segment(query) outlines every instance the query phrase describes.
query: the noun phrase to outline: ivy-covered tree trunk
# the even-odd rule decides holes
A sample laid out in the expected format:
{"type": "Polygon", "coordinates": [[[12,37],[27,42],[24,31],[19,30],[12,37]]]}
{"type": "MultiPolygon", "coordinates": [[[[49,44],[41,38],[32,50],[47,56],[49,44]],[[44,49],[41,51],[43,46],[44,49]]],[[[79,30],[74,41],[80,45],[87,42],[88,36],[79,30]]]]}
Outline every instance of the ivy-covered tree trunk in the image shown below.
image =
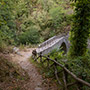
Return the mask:
{"type": "Polygon", "coordinates": [[[76,8],[75,9],[75,13],[73,17],[73,24],[71,32],[71,40],[70,43],[71,41],[70,56],[73,57],[78,56],[82,56],[86,54],[87,48],[87,40],[89,36],[90,22],[90,0],[76,0],[75,4],[76,8]]]}

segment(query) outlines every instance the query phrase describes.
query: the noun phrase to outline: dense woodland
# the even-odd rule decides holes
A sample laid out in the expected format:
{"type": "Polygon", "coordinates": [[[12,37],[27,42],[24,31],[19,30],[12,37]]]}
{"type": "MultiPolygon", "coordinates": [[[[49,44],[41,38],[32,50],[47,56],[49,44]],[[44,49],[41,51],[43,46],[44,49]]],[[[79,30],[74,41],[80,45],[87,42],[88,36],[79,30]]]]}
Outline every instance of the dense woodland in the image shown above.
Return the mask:
{"type": "Polygon", "coordinates": [[[71,5],[70,7],[70,2],[67,0],[66,1],[60,0],[54,1],[56,0],[16,0],[12,1],[2,0],[0,2],[0,9],[1,7],[0,14],[0,28],[1,26],[0,33],[1,41],[3,41],[8,44],[15,45],[17,45],[21,43],[23,44],[27,44],[31,43],[32,44],[36,44],[44,41],[53,36],[62,32],[66,32],[70,30],[70,23],[71,19],[70,17],[73,11],[71,5]]]}
{"type": "MultiPolygon", "coordinates": [[[[20,45],[29,46],[37,45],[56,35],[68,34],[69,32],[70,37],[69,39],[71,44],[70,49],[67,55],[68,56],[63,55],[63,52],[57,51],[55,50],[50,53],[52,59],[53,58],[57,58],[61,60],[64,59],[68,59],[68,61],[67,63],[69,67],[69,70],[82,79],[90,83],[90,50],[87,49],[87,41],[89,37],[90,33],[90,1],[88,0],[0,0],[0,55],[0,70],[2,70],[2,72],[0,72],[1,76],[0,77],[2,77],[3,68],[5,69],[4,72],[5,72],[6,68],[3,67],[3,65],[7,65],[5,60],[5,64],[2,64],[2,61],[4,61],[3,56],[5,56],[1,54],[7,54],[4,52],[12,53],[12,48],[15,47],[19,47],[20,45]]],[[[80,89],[81,90],[89,90],[88,87],[81,86],[84,88],[80,89]]],[[[0,79],[1,82],[5,80],[0,79]]],[[[4,74],[5,77],[8,74],[4,74]]],[[[20,89],[14,89],[17,90],[22,90],[20,89]]],[[[65,64],[61,62],[64,66],[65,64]]],[[[9,74],[9,70],[7,68],[8,72],[9,74]]],[[[14,68],[15,72],[17,71],[14,68]]],[[[73,90],[72,88],[69,90],[73,90]]],[[[13,66],[10,67],[13,68],[13,66]]]]}

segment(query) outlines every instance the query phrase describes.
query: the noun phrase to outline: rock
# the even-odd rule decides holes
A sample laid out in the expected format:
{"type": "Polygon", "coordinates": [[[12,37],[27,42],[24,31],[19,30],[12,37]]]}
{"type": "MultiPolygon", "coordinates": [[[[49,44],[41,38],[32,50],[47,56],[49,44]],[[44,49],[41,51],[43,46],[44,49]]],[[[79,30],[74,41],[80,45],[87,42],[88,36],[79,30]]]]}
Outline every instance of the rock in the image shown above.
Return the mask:
{"type": "Polygon", "coordinates": [[[38,87],[36,87],[35,90],[42,90],[42,88],[38,87]]]}
{"type": "Polygon", "coordinates": [[[18,55],[22,56],[19,51],[19,48],[15,47],[13,48],[13,52],[17,54],[18,55]]]}

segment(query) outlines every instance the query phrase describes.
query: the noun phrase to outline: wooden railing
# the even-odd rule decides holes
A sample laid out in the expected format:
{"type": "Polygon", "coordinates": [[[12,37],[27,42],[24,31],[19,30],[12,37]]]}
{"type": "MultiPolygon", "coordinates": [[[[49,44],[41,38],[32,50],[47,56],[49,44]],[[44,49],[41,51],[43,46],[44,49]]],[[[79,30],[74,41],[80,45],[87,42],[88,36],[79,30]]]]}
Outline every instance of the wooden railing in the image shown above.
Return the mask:
{"type": "Polygon", "coordinates": [[[80,78],[79,78],[68,69],[68,65],[67,64],[63,65],[58,62],[56,58],[54,59],[56,60],[51,59],[49,55],[47,56],[45,56],[41,54],[38,56],[35,54],[33,54],[34,60],[37,61],[39,60],[37,59],[40,59],[40,63],[45,64],[43,63],[47,62],[47,69],[48,67],[50,71],[50,67],[54,67],[54,74],[57,80],[61,87],[62,85],[63,89],[64,90],[70,90],[68,88],[74,85],[78,86],[77,87],[77,89],[72,89],[75,90],[86,90],[81,88],[81,87],[85,86],[83,85],[88,86],[89,89],[87,90],[90,90],[90,83],[89,83],[85,81],[80,78]],[[73,78],[75,82],[69,83],[68,84],[69,78],[68,79],[69,74],[71,76],[70,79],[72,77],[73,78]],[[63,83],[61,82],[58,75],[60,74],[61,72],[62,74],[63,83]],[[58,66],[62,68],[62,70],[58,72],[57,67],[58,66]],[[50,61],[54,63],[52,64],[50,64],[50,61]],[[44,58],[46,59],[41,59],[44,58]]]}

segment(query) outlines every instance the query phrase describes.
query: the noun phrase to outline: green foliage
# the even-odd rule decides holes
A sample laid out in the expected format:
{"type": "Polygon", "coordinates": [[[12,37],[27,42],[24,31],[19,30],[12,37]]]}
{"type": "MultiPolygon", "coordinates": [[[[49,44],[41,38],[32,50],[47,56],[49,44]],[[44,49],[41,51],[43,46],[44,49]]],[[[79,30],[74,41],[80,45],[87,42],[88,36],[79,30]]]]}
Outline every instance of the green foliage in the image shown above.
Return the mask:
{"type": "Polygon", "coordinates": [[[50,53],[50,57],[53,59],[57,58],[58,60],[62,59],[64,55],[62,54],[65,52],[60,50],[62,49],[59,50],[55,49],[51,52],[50,53]]]}
{"type": "Polygon", "coordinates": [[[1,0],[0,3],[0,38],[2,38],[2,40],[10,44],[12,43],[12,39],[15,35],[15,26],[13,12],[12,11],[13,9],[11,5],[13,1],[9,0],[1,0]]]}
{"type": "MultiPolygon", "coordinates": [[[[78,77],[84,80],[85,81],[90,83],[90,68],[89,70],[90,66],[90,51],[89,49],[86,55],[87,56],[82,56],[72,59],[68,58],[62,54],[64,53],[57,50],[53,50],[50,54],[50,59],[51,57],[54,61],[55,58],[57,58],[57,60],[60,64],[64,65],[67,64],[68,65],[68,69],[72,72],[78,77]],[[66,60],[68,61],[65,61],[66,60]]],[[[84,86],[83,85],[82,90],[89,90],[90,88],[86,87],[88,86],[84,86]]],[[[71,80],[68,80],[68,84],[69,83],[74,80],[72,78],[72,77],[69,76],[68,78],[71,80]]],[[[61,69],[62,70],[58,65],[57,70],[58,68],[58,73],[61,69]]],[[[46,72],[51,73],[49,71],[46,72]]],[[[69,89],[72,90],[74,89],[69,89]]]]}
{"type": "Polygon", "coordinates": [[[0,39],[0,52],[3,52],[4,48],[4,44],[1,38],[0,39]]]}
{"type": "MultiPolygon", "coordinates": [[[[90,68],[89,70],[90,66],[90,50],[89,50],[86,55],[87,56],[80,56],[76,58],[72,59],[68,58],[68,62],[67,62],[69,70],[71,71],[77,76],[85,81],[90,83],[90,68]]],[[[90,88],[89,88],[85,86],[84,87],[83,85],[82,90],[89,90],[90,88]]]]}
{"type": "MultiPolygon", "coordinates": [[[[1,0],[0,3],[0,38],[2,38],[2,42],[3,41],[9,45],[11,44],[16,45],[20,42],[26,44],[25,39],[27,40],[27,43],[29,43],[29,40],[31,43],[35,43],[39,42],[39,40],[32,42],[34,40],[31,40],[31,42],[28,38],[28,41],[25,37],[26,37],[26,32],[32,33],[33,32],[35,33],[35,31],[32,31],[30,29],[31,27],[35,27],[37,33],[38,32],[39,32],[39,36],[40,42],[44,42],[42,41],[46,40],[51,37],[64,31],[65,28],[63,27],[67,27],[70,23],[66,22],[71,18],[67,18],[66,10],[65,10],[64,6],[67,6],[67,1],[65,2],[62,0],[59,4],[59,0],[56,1],[52,0],[1,0]],[[21,40],[22,38],[21,42],[19,39],[18,41],[18,36],[19,36],[21,40]],[[63,9],[62,7],[61,5],[63,5],[63,9]],[[37,31],[38,30],[40,31],[37,31]],[[21,36],[22,35],[24,36],[21,36]],[[23,40],[25,41],[22,41],[23,40]]],[[[29,37],[28,33],[27,34],[29,37]]],[[[37,36],[36,34],[35,37],[37,36]]]]}
{"type": "MultiPolygon", "coordinates": [[[[63,33],[64,29],[63,30],[64,26],[66,26],[68,25],[64,23],[66,22],[67,24],[67,20],[70,18],[66,18],[66,14],[64,13],[66,13],[64,8],[60,8],[62,7],[54,1],[52,0],[44,0],[46,1],[42,0],[39,0],[35,1],[35,4],[34,1],[28,1],[30,0],[24,2],[28,4],[25,4],[24,6],[21,10],[26,7],[27,7],[28,17],[25,12],[24,14],[23,12],[22,16],[18,17],[20,18],[20,22],[23,24],[21,24],[19,30],[20,28],[20,33],[22,30],[25,31],[28,29],[25,29],[33,25],[37,27],[38,30],[39,28],[40,37],[41,37],[40,39],[41,41],[46,40],[51,37],[55,35],[60,33],[62,31],[63,33]]],[[[65,4],[66,6],[66,2],[62,2],[65,4]]],[[[18,5],[20,8],[21,3],[20,5],[18,5]]],[[[23,1],[22,2],[23,4],[23,1]]]]}
{"type": "Polygon", "coordinates": [[[87,48],[87,40],[89,36],[90,22],[90,4],[89,0],[77,0],[76,5],[75,3],[76,8],[75,9],[75,13],[73,17],[73,24],[71,32],[71,39],[70,40],[71,44],[70,53],[71,57],[78,56],[84,56],[86,54],[87,48]]]}
{"type": "Polygon", "coordinates": [[[63,21],[64,17],[64,15],[65,15],[63,11],[65,11],[60,7],[55,7],[57,8],[53,7],[55,8],[50,9],[50,11],[49,11],[51,16],[53,25],[51,25],[55,28],[61,27],[60,26],[63,21]]]}
{"type": "Polygon", "coordinates": [[[90,56],[89,58],[87,57],[79,57],[72,60],[69,60],[68,63],[69,67],[71,70],[71,72],[72,70],[74,74],[75,73],[78,77],[81,76],[84,78],[85,75],[85,79],[88,78],[90,83],[90,77],[89,79],[90,73],[90,69],[89,71],[90,65],[90,56]]]}
{"type": "Polygon", "coordinates": [[[19,43],[26,44],[32,43],[30,44],[35,44],[39,43],[39,34],[38,30],[34,28],[30,28],[30,29],[23,33],[19,36],[19,43]]]}

